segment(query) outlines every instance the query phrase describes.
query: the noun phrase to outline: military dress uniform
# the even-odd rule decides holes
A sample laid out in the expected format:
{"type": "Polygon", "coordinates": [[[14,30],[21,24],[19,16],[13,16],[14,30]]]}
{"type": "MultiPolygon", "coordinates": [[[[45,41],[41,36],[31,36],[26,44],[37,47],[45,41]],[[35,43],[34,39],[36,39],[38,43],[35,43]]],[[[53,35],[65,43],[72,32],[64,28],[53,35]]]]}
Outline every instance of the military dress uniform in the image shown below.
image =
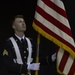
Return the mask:
{"type": "MultiPolygon", "coordinates": [[[[22,63],[24,64],[19,64],[17,61],[17,56],[15,52],[15,49],[10,39],[6,40],[4,43],[3,56],[3,60],[7,71],[7,75],[28,75],[27,72],[28,74],[27,65],[28,51],[28,44],[26,38],[24,38],[24,41],[22,45],[22,42],[14,35],[13,37],[15,40],[18,46],[21,57],[22,63]],[[24,45],[24,46],[23,47],[23,45],[24,45]]],[[[35,58],[34,59],[35,55],[36,53],[33,53],[33,52],[36,52],[35,51],[35,47],[37,46],[33,46],[33,42],[31,41],[32,47],[33,48],[31,49],[34,50],[34,51],[33,51],[32,52],[31,59],[32,58],[34,58],[33,61],[31,62],[36,61],[34,60],[35,58]]]]}

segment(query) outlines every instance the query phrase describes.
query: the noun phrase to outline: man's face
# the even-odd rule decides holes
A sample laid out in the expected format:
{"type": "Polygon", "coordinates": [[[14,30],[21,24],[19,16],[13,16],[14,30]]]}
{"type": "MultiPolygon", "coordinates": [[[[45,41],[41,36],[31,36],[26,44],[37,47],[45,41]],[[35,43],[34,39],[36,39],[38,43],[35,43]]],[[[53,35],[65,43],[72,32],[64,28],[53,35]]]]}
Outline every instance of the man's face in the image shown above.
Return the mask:
{"type": "Polygon", "coordinates": [[[22,32],[26,31],[26,26],[25,22],[23,18],[16,18],[14,22],[12,27],[13,27],[14,30],[18,32],[22,32]]]}

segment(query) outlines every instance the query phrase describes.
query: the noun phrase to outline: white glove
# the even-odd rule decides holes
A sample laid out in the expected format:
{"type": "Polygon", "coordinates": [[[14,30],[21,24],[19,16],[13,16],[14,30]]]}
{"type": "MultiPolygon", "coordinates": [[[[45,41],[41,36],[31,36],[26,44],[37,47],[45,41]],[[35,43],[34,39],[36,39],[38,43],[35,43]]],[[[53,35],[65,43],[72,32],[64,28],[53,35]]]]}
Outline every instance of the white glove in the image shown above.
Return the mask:
{"type": "Polygon", "coordinates": [[[56,53],[55,53],[51,56],[53,63],[55,61],[56,57],[56,53]]]}
{"type": "Polygon", "coordinates": [[[30,70],[39,70],[40,64],[41,63],[31,63],[33,64],[28,64],[27,69],[30,70]]]}

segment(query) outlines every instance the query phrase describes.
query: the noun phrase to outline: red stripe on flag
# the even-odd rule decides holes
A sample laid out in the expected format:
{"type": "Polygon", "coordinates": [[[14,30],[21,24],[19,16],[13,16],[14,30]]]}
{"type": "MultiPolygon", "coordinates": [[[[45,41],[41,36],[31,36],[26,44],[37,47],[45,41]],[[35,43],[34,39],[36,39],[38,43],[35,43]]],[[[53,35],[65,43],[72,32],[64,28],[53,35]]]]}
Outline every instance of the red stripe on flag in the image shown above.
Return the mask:
{"type": "MultiPolygon", "coordinates": [[[[43,34],[45,38],[45,35],[39,31],[43,30],[45,33],[49,34],[49,36],[52,36],[50,40],[53,41],[55,41],[53,42],[56,43],[58,46],[58,42],[60,41],[61,43],[62,41],[61,45],[62,45],[63,42],[64,45],[62,46],[60,47],[64,50],[64,54],[62,58],[60,63],[58,63],[59,67],[57,66],[60,71],[63,72],[64,69],[65,70],[64,68],[68,65],[65,65],[70,62],[68,62],[67,61],[69,57],[69,53],[71,53],[72,56],[72,53],[73,53],[73,56],[75,56],[75,54],[74,54],[75,51],[74,42],[72,38],[71,39],[69,38],[73,36],[72,35],[70,28],[68,28],[68,25],[66,21],[65,21],[66,20],[62,18],[62,17],[63,17],[67,19],[67,17],[65,9],[63,7],[65,6],[61,7],[63,6],[59,7],[58,4],[59,2],[61,6],[62,4],[60,3],[63,1],[57,0],[53,0],[54,1],[57,3],[53,3],[52,0],[51,0],[37,0],[41,2],[37,2],[40,3],[44,2],[44,4],[43,6],[41,9],[39,4],[39,6],[37,5],[36,13],[37,12],[35,15],[37,15],[35,19],[34,20],[35,25],[38,25],[33,27],[37,27],[35,29],[39,32],[41,33],[39,34],[43,34]],[[45,27],[47,26],[43,24],[45,23],[42,24],[42,23],[38,21],[37,16],[38,16],[37,13],[41,15],[43,17],[42,20],[44,18],[45,19],[53,24],[52,26],[54,27],[55,25],[59,30],[60,28],[59,34],[60,32],[60,35],[56,35],[58,34],[57,31],[53,30],[50,30],[52,29],[45,27]],[[59,14],[57,17],[57,19],[54,18],[57,16],[53,17],[52,18],[53,15],[44,11],[46,10],[43,8],[44,7],[47,6],[55,11],[59,14]],[[66,37],[63,35],[65,33],[65,34],[70,36],[66,37]],[[67,52],[62,48],[64,48],[69,52],[67,52]],[[54,39],[57,39],[59,41],[57,42],[54,42],[57,40],[54,39]],[[62,16],[60,20],[59,17],[61,16],[59,15],[61,15],[62,16]],[[65,48],[65,46],[66,44],[67,48],[65,48]],[[64,33],[61,33],[62,30],[64,33]],[[63,23],[61,22],[65,22],[65,24],[63,23]],[[70,41],[71,42],[68,41],[69,39],[70,41]],[[73,51],[74,51],[74,52],[70,52],[73,51]],[[57,20],[59,19],[59,21],[57,20]],[[64,21],[62,21],[63,19],[64,21]]],[[[68,73],[68,75],[73,75],[73,74],[75,71],[74,72],[75,68],[75,60],[71,67],[69,72],[68,73]]],[[[56,13],[52,11],[51,11],[51,13],[56,13]]],[[[67,73],[63,73],[66,74],[67,74],[67,73]]],[[[73,61],[69,61],[71,62],[73,61]]],[[[64,71],[65,72],[67,71],[64,71]]]]}
{"type": "Polygon", "coordinates": [[[47,13],[42,9],[38,6],[36,11],[44,18],[50,22],[55,26],[67,34],[71,37],[72,35],[70,29],[64,25],[56,19],[52,17],[52,16],[47,13]]]}
{"type": "Polygon", "coordinates": [[[75,69],[75,60],[74,60],[69,72],[68,75],[74,75],[75,69]]]}
{"type": "Polygon", "coordinates": [[[45,27],[45,26],[35,19],[34,20],[35,24],[42,29],[42,30],[51,35],[60,41],[62,41],[62,43],[66,44],[68,46],[75,51],[75,50],[74,46],[69,43],[65,40],[59,36],[57,35],[49,29],[45,27]]]}
{"type": "Polygon", "coordinates": [[[67,14],[66,16],[65,10],[62,9],[56,5],[50,0],[42,0],[46,5],[53,9],[58,13],[66,18],[67,18],[67,14]]]}
{"type": "Polygon", "coordinates": [[[68,58],[69,56],[69,54],[66,50],[63,55],[62,59],[59,66],[60,71],[63,72],[65,66],[68,58]]]}

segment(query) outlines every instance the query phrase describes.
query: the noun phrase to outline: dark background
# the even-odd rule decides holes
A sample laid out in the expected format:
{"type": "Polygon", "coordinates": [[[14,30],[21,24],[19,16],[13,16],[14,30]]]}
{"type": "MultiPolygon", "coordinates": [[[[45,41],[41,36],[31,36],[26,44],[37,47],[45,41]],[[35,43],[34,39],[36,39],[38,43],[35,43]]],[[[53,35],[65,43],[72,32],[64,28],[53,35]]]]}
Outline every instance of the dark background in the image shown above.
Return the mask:
{"type": "MultiPolygon", "coordinates": [[[[6,38],[10,36],[12,33],[10,22],[13,16],[17,15],[18,14],[23,14],[24,15],[27,26],[27,29],[26,34],[32,37],[32,33],[35,33],[34,29],[32,28],[32,24],[34,17],[34,15],[36,7],[37,0],[27,0],[23,1],[4,1],[0,2],[0,33],[1,37],[0,35],[0,41],[1,41],[6,38]]],[[[75,0],[62,0],[64,3],[68,17],[70,24],[70,25],[72,29],[73,36],[75,37],[74,35],[75,31],[74,27],[75,23],[74,19],[75,21],[75,5],[74,7],[75,0]]]]}
{"type": "MultiPolygon", "coordinates": [[[[27,0],[23,1],[4,1],[0,2],[0,33],[1,37],[0,35],[0,41],[1,41],[11,35],[12,32],[10,22],[13,16],[17,15],[18,14],[23,14],[24,15],[27,26],[27,29],[26,34],[32,37],[32,33],[35,33],[34,29],[32,28],[32,24],[34,16],[36,6],[37,0],[27,0]]],[[[75,5],[74,7],[75,0],[63,0],[66,10],[68,17],[72,30],[73,36],[75,37],[74,33],[75,34],[74,24],[75,26],[75,20],[74,22],[75,18],[75,5]]]]}
{"type": "MultiPolygon", "coordinates": [[[[26,36],[30,36],[32,38],[36,41],[37,37],[37,32],[32,28],[32,24],[34,17],[34,15],[36,7],[37,0],[32,0],[18,1],[14,0],[16,1],[11,1],[11,0],[9,1],[4,1],[0,2],[0,44],[2,44],[3,40],[7,38],[13,34],[12,27],[11,29],[11,24],[10,22],[13,16],[20,14],[24,15],[24,16],[26,23],[27,27],[26,36]]],[[[73,37],[75,40],[75,34],[74,36],[75,32],[75,28],[74,30],[75,24],[75,0],[63,0],[66,10],[69,22],[72,30],[73,37]]],[[[40,51],[40,57],[45,57],[49,55],[49,53],[52,54],[55,50],[54,51],[54,46],[52,42],[48,41],[48,40],[41,36],[40,51]]],[[[51,73],[52,70],[54,71],[49,65],[45,66],[46,65],[42,66],[42,70],[40,71],[40,75],[44,75],[42,74],[47,75],[47,74],[49,75],[48,71],[49,73],[50,71],[50,74],[55,75],[51,73]],[[47,68],[48,67],[50,68],[47,68]],[[43,69],[44,68],[46,69],[43,69]]],[[[0,61],[1,65],[0,70],[0,75],[2,74],[3,75],[4,71],[4,66],[2,66],[2,61],[1,63],[2,58],[0,61]]]]}
{"type": "Polygon", "coordinates": [[[33,31],[32,27],[32,23],[33,19],[36,6],[36,4],[37,0],[26,0],[24,1],[8,1],[10,2],[5,1],[0,3],[0,26],[1,24],[0,30],[1,38],[0,36],[1,40],[0,38],[1,41],[6,38],[10,36],[12,33],[11,25],[10,22],[13,16],[20,14],[24,15],[25,20],[27,25],[27,29],[26,34],[30,36],[30,35],[33,36],[31,35],[33,31]]]}

